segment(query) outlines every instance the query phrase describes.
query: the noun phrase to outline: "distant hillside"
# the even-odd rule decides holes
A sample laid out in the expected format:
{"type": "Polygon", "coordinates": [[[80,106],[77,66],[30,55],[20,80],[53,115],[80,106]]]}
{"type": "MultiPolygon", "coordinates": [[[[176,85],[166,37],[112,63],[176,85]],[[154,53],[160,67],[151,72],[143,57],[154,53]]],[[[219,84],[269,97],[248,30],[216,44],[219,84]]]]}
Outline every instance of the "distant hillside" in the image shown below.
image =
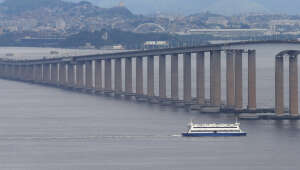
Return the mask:
{"type": "Polygon", "coordinates": [[[25,12],[29,10],[32,10],[45,7],[50,8],[61,6],[67,7],[66,6],[70,7],[73,3],[69,2],[65,2],[60,0],[7,0],[0,4],[1,8],[2,6],[5,10],[4,11],[10,14],[19,13],[25,12]]]}
{"type": "Polygon", "coordinates": [[[63,9],[58,11],[66,12],[74,10],[72,9],[76,10],[82,6],[81,15],[96,15],[94,16],[100,15],[106,17],[113,17],[117,16],[128,17],[132,17],[134,16],[127,8],[123,7],[105,8],[101,8],[92,4],[91,2],[85,1],[81,1],[77,3],[72,2],[68,2],[61,0],[5,0],[4,2],[0,3],[0,10],[7,14],[14,15],[19,15],[25,12],[29,11],[33,11],[41,9],[63,9]]]}

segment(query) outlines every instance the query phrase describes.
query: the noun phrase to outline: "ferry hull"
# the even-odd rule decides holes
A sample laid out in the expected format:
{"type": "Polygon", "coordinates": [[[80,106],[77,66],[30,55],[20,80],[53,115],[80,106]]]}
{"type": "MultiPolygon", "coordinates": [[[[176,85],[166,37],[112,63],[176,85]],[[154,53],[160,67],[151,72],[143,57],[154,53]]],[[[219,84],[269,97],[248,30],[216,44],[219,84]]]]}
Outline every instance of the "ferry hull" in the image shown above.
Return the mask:
{"type": "Polygon", "coordinates": [[[217,136],[221,137],[224,136],[222,137],[227,136],[245,136],[248,134],[246,133],[182,133],[182,136],[187,137],[203,137],[208,136],[219,137],[217,136]]]}

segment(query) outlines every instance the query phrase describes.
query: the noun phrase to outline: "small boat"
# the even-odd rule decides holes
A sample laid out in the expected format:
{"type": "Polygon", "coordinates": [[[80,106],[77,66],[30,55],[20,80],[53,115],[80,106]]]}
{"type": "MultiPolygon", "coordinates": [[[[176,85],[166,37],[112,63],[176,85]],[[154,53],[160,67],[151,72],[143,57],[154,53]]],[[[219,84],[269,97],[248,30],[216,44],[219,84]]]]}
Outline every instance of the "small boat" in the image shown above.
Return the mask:
{"type": "Polygon", "coordinates": [[[217,123],[209,124],[194,124],[192,121],[188,126],[188,132],[186,132],[182,133],[182,136],[187,137],[192,137],[211,136],[246,136],[247,134],[247,133],[241,130],[240,127],[240,123],[237,122],[233,124],[215,124],[217,123]]]}

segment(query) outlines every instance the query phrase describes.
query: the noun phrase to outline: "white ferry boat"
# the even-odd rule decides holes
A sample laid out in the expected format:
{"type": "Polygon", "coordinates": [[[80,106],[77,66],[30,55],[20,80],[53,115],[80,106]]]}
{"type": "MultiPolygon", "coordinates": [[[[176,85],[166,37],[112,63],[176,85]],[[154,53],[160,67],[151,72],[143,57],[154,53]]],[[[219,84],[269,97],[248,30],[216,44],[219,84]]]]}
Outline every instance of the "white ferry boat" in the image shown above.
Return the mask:
{"type": "Polygon", "coordinates": [[[240,126],[240,123],[228,124],[195,124],[192,122],[191,122],[188,127],[188,132],[182,133],[182,136],[189,137],[209,136],[246,136],[247,134],[247,133],[241,130],[239,124],[240,126]]]}

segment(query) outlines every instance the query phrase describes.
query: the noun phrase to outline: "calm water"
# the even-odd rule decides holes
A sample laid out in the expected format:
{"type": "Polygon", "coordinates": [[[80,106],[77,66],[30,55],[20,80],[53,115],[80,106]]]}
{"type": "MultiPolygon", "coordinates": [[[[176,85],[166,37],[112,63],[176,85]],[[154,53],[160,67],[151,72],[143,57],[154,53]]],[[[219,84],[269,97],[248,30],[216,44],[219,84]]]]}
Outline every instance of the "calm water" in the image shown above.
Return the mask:
{"type": "MultiPolygon", "coordinates": [[[[234,122],[234,114],[201,114],[197,112],[187,112],[182,109],[178,109],[108,97],[90,95],[42,86],[4,80],[0,80],[0,106],[1,110],[0,119],[0,169],[18,170],[63,169],[91,169],[124,170],[147,169],[155,170],[160,169],[164,170],[199,169],[217,170],[222,169],[228,170],[237,169],[268,169],[272,170],[293,169],[298,170],[300,166],[299,157],[300,125],[299,121],[241,121],[242,128],[249,133],[247,137],[215,138],[211,137],[199,138],[186,138],[180,137],[180,133],[186,129],[186,124],[192,119],[199,122],[234,122]]],[[[274,102],[274,60],[273,56],[283,48],[300,48],[295,46],[283,46],[265,45],[260,47],[248,46],[258,50],[257,59],[258,102],[260,107],[272,107],[274,102]]],[[[248,71],[245,69],[245,79],[248,71]]],[[[245,93],[247,82],[245,82],[245,93]]]]}

